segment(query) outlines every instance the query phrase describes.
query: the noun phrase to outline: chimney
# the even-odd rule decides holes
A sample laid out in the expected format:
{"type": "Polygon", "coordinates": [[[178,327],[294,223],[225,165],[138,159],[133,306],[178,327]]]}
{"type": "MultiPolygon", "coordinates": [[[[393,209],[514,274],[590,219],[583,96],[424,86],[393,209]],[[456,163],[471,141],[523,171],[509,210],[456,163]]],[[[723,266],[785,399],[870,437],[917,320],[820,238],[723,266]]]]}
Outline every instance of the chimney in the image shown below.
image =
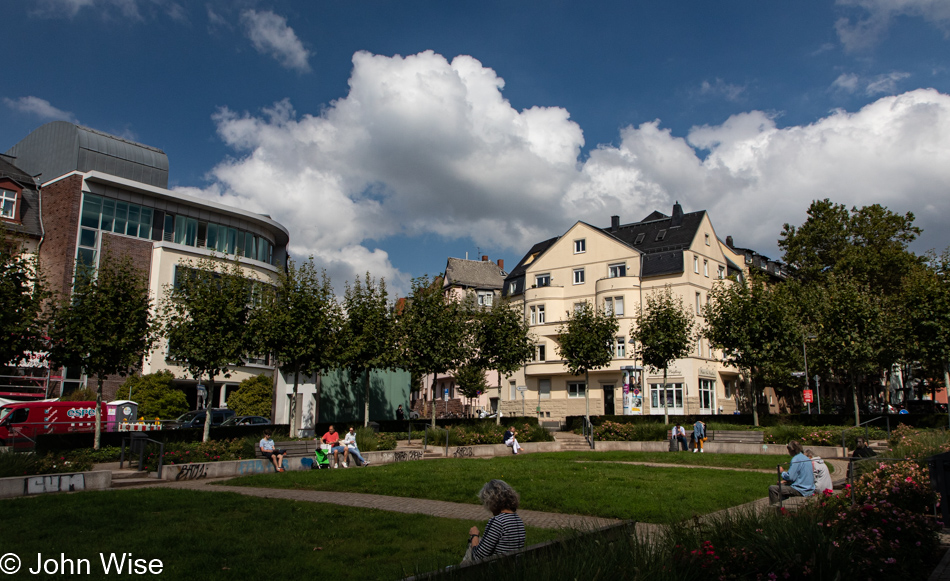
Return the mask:
{"type": "Polygon", "coordinates": [[[726,237],[726,243],[728,247],[735,249],[733,239],[734,238],[730,235],[726,237]]]}
{"type": "Polygon", "coordinates": [[[612,232],[616,233],[619,228],[620,224],[620,217],[618,216],[611,216],[611,232],[612,232]]]}
{"type": "Polygon", "coordinates": [[[504,270],[504,260],[499,258],[497,262],[499,269],[504,270]]]}
{"type": "Polygon", "coordinates": [[[486,255],[482,255],[481,260],[484,261],[488,261],[488,256],[486,255]]]}
{"type": "Polygon", "coordinates": [[[671,223],[671,227],[678,227],[682,225],[683,215],[683,211],[681,205],[676,201],[673,206],[672,216],[671,223]]]}

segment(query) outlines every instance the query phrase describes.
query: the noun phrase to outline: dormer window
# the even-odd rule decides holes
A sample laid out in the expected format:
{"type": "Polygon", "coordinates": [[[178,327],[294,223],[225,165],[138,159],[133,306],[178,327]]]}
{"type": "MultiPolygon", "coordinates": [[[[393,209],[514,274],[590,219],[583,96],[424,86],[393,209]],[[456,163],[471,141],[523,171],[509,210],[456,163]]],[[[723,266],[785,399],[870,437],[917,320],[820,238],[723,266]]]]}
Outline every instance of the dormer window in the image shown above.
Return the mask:
{"type": "Polygon", "coordinates": [[[17,215],[16,209],[17,195],[15,191],[0,189],[0,217],[11,220],[16,219],[17,215]]]}
{"type": "Polygon", "coordinates": [[[586,239],[581,239],[577,240],[574,240],[574,253],[577,254],[586,252],[586,239]]]}
{"type": "Polygon", "coordinates": [[[634,245],[638,245],[642,243],[645,237],[645,233],[642,232],[637,235],[637,237],[634,242],[634,245]]]}
{"type": "Polygon", "coordinates": [[[655,241],[661,241],[665,238],[667,231],[666,229],[661,229],[657,234],[655,241]]]}

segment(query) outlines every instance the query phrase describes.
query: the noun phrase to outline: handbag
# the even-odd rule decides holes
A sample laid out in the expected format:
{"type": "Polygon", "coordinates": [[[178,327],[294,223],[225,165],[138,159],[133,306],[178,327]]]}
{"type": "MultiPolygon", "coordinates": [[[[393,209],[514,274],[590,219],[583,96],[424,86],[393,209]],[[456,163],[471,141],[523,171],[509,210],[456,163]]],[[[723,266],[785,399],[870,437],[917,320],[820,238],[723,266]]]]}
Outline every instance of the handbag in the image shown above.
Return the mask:
{"type": "Polygon", "coordinates": [[[471,565],[473,562],[472,551],[472,547],[470,543],[466,550],[462,560],[460,564],[464,566],[467,565],[471,565]]]}

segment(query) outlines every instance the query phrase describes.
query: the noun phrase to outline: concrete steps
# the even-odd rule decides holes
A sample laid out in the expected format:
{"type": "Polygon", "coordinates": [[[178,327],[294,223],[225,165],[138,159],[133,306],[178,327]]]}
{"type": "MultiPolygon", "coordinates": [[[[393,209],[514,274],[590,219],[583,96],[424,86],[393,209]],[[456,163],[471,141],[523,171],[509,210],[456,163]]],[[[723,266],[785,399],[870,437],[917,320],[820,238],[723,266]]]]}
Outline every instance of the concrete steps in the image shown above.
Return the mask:
{"type": "Polygon", "coordinates": [[[583,435],[575,434],[571,432],[558,432],[554,434],[555,438],[555,441],[559,443],[562,451],[590,451],[590,447],[583,435]]]}
{"type": "Polygon", "coordinates": [[[159,480],[153,477],[149,477],[148,471],[140,471],[132,469],[112,469],[112,480],[111,489],[140,486],[146,484],[160,484],[170,482],[166,480],[159,480]]]}

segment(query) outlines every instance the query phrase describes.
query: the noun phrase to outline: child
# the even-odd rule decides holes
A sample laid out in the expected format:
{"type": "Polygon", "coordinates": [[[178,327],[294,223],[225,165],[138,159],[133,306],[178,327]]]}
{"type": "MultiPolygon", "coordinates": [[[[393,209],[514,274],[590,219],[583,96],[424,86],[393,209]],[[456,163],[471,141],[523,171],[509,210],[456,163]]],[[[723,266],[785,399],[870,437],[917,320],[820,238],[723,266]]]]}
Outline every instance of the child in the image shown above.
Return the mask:
{"type": "Polygon", "coordinates": [[[263,455],[275,465],[276,471],[281,472],[285,471],[282,467],[283,458],[286,454],[286,450],[275,450],[275,444],[272,438],[272,434],[270,430],[265,430],[263,434],[264,436],[260,443],[260,448],[263,455]]]}

